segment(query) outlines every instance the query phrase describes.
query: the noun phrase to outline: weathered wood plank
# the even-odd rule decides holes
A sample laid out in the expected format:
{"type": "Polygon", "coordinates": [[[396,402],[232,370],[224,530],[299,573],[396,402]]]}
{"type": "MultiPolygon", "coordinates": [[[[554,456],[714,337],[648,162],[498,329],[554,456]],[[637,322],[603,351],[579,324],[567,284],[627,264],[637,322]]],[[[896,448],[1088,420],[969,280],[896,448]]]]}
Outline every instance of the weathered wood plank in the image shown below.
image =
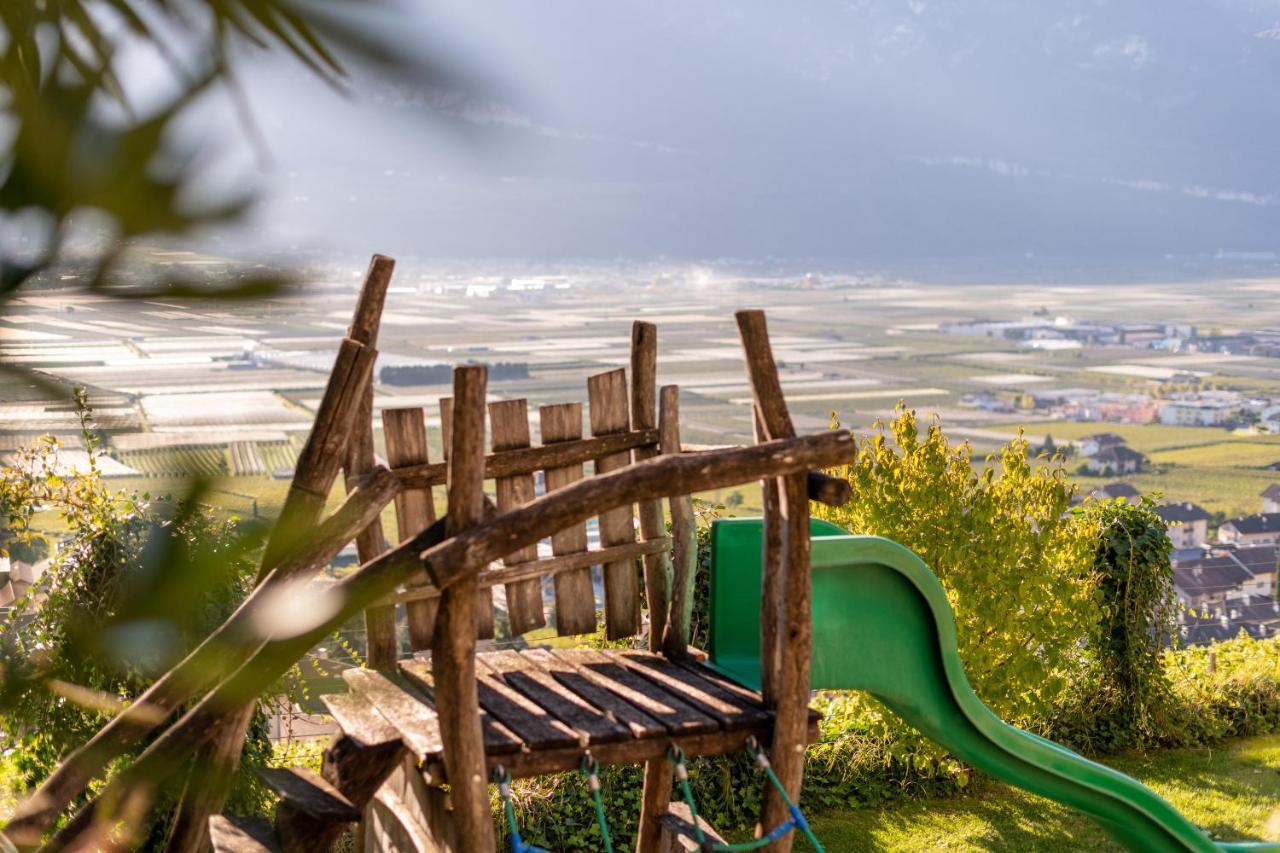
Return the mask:
{"type": "Polygon", "coordinates": [[[539,750],[586,745],[577,733],[535,702],[507,685],[489,672],[485,666],[478,664],[480,671],[478,678],[478,693],[481,706],[506,728],[515,733],[529,750],[539,750]]]}
{"type": "MultiPolygon", "coordinates": [[[[498,722],[481,706],[478,711],[486,753],[507,753],[518,751],[522,745],[521,738],[498,722]]],[[[401,662],[400,668],[405,677],[423,692],[428,700],[434,695],[434,677],[430,664],[420,660],[406,660],[401,662]]]]}
{"type": "Polygon", "coordinates": [[[760,703],[749,701],[700,677],[692,671],[651,653],[633,652],[611,656],[650,681],[716,720],[725,729],[743,728],[770,720],[770,714],[760,703]]]}
{"type": "Polygon", "coordinates": [[[394,673],[384,673],[362,669],[349,669],[342,674],[344,679],[354,694],[369,703],[395,728],[403,742],[420,759],[441,753],[444,747],[438,714],[433,705],[417,692],[412,690],[394,673]]]}
{"type": "Polygon", "coordinates": [[[585,745],[629,739],[633,736],[630,730],[557,681],[526,655],[508,650],[481,655],[479,659],[508,685],[556,717],[579,734],[581,743],[585,745]]]}
{"type": "MultiPolygon", "coordinates": [[[[383,410],[382,416],[388,464],[392,468],[430,462],[424,411],[420,408],[391,408],[383,410]]],[[[436,520],[433,491],[430,487],[403,489],[396,499],[395,508],[399,541],[406,541],[436,520]]],[[[437,602],[430,599],[414,599],[406,602],[406,620],[411,650],[417,651],[430,648],[435,623],[437,602]]],[[[427,578],[417,578],[408,585],[410,589],[427,583],[427,578]]]]}
{"type": "Polygon", "coordinates": [[[360,819],[361,813],[348,799],[329,782],[309,768],[292,767],[288,768],[258,768],[257,774],[280,799],[277,809],[276,830],[282,846],[287,850],[326,850],[329,843],[343,830],[343,825],[360,819]]]}
{"type": "Polygon", "coordinates": [[[530,661],[573,694],[579,697],[597,709],[608,718],[627,728],[634,738],[657,738],[665,736],[668,730],[664,724],[622,697],[581,672],[575,665],[544,649],[532,649],[521,653],[521,657],[530,661]]]}
{"type": "Polygon", "coordinates": [[[216,853],[281,853],[281,849],[272,824],[266,818],[214,815],[209,818],[208,828],[212,850],[216,853]]]}
{"type": "MultiPolygon", "coordinates": [[[[539,578],[533,576],[528,579],[507,582],[505,588],[511,636],[519,636],[547,624],[542,604],[542,585],[539,578]]],[[[494,452],[527,448],[531,442],[526,399],[493,402],[488,407],[494,452]]],[[[535,498],[534,479],[530,472],[497,479],[495,485],[498,511],[503,512],[531,502],[535,498]]],[[[537,560],[537,545],[530,545],[504,557],[505,566],[511,567],[537,560]]]]}
{"type": "Polygon", "coordinates": [[[363,697],[351,692],[345,693],[322,695],[320,699],[342,733],[369,747],[392,742],[400,742],[400,732],[383,716],[379,713],[374,705],[363,697]]]}
{"type": "MultiPolygon", "coordinates": [[[[609,562],[602,567],[605,607],[605,631],[608,639],[619,639],[635,635],[641,630],[639,579],[633,560],[609,562]]],[[[626,370],[618,369],[589,377],[588,386],[591,433],[595,436],[627,431],[629,421],[626,370]]],[[[635,522],[633,505],[628,505],[602,512],[598,518],[601,545],[608,546],[626,544],[635,540],[635,522]]],[[[605,474],[631,464],[630,452],[621,452],[597,459],[595,465],[596,475],[605,474]]]]}
{"type": "MultiPolygon", "coordinates": [[[[346,461],[344,466],[345,486],[348,492],[352,491],[359,477],[376,465],[372,427],[373,399],[373,388],[370,382],[365,389],[359,412],[346,451],[346,461]]],[[[366,610],[364,616],[366,635],[366,654],[368,666],[377,669],[387,669],[393,666],[399,652],[394,607],[379,606],[366,610]]],[[[380,516],[368,525],[356,538],[357,556],[361,563],[374,559],[388,549],[380,516]]]]}
{"type": "MultiPolygon", "coordinates": [[[[595,596],[590,569],[585,566],[581,569],[557,573],[554,578],[557,634],[563,636],[591,633],[596,630],[595,596]]],[[[539,407],[540,429],[544,445],[552,446],[556,443],[581,440],[583,419],[581,403],[569,403],[539,407]]],[[[551,534],[553,555],[561,556],[586,551],[588,545],[585,522],[564,525],[551,534]]],[[[583,478],[582,461],[557,467],[548,467],[545,471],[546,490],[548,494],[567,487],[583,478]]]]}
{"type": "MultiPolygon", "coordinates": [[[[579,439],[562,441],[556,443],[492,453],[486,457],[485,479],[494,479],[522,474],[533,474],[541,470],[582,464],[603,456],[626,451],[656,447],[659,438],[657,429],[633,431],[583,439],[579,428],[579,439]]],[[[398,468],[394,471],[406,488],[422,488],[445,484],[447,479],[447,462],[437,462],[398,468]]]]}
{"type": "Polygon", "coordinates": [[[624,666],[603,652],[591,650],[554,650],[553,655],[574,666],[590,680],[623,698],[665,726],[671,735],[682,735],[713,731],[720,727],[713,718],[624,666]]]}

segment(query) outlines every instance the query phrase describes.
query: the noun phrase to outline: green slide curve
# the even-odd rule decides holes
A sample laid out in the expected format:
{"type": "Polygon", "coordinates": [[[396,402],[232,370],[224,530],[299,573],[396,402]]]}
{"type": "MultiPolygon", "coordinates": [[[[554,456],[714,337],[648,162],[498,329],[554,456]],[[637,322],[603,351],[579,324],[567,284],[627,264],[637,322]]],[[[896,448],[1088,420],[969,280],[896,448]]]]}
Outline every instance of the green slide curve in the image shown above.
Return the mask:
{"type": "MultiPolygon", "coordinates": [[[[1130,777],[1085,758],[1067,748],[1004,723],[973,693],[958,655],[955,624],[945,593],[935,576],[914,553],[892,541],[877,537],[847,535],[833,524],[811,520],[813,609],[812,688],[867,690],[917,729],[964,761],[990,775],[1084,812],[1129,849],[1148,851],[1280,851],[1280,844],[1215,842],[1150,789],[1130,777]]],[[[710,664],[744,685],[759,689],[759,617],[762,522],[758,519],[717,520],[712,529],[710,664]]]]}

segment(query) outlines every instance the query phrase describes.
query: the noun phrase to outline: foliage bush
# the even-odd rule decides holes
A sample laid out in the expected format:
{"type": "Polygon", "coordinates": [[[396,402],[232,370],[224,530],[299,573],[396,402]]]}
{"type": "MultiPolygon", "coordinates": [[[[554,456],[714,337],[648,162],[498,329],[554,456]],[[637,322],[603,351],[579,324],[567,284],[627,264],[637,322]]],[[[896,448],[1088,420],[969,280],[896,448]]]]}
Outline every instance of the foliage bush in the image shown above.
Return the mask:
{"type": "MultiPolygon", "coordinates": [[[[94,467],[69,477],[59,472],[56,441],[49,440],[0,470],[0,507],[11,543],[36,541],[30,525],[37,511],[56,510],[68,531],[48,569],[0,630],[4,665],[3,693],[0,697],[0,738],[13,763],[17,787],[27,787],[43,779],[64,753],[86,741],[115,710],[135,697],[230,614],[251,588],[257,566],[250,556],[260,543],[259,531],[208,514],[195,493],[184,500],[152,500],[147,496],[111,494],[94,467]]],[[[231,809],[262,812],[266,805],[264,792],[241,773],[243,781],[233,796],[231,809]]],[[[269,754],[264,716],[258,713],[243,758],[249,764],[264,764],[269,754]]],[[[164,833],[164,816],[148,829],[153,843],[164,833]]],[[[86,431],[92,452],[93,436],[86,431]]]]}
{"type": "Polygon", "coordinates": [[[1038,728],[1067,692],[1082,666],[1081,649],[1099,619],[1096,578],[1092,566],[1093,537],[1088,519],[1068,512],[1075,490],[1058,460],[1033,460],[1022,436],[976,466],[969,444],[952,445],[936,420],[922,428],[914,411],[899,409],[893,421],[860,440],[857,460],[832,472],[852,482],[854,499],[840,508],[817,507],[816,513],[854,533],[885,536],[911,548],[940,579],[955,615],[961,657],[977,694],[1003,718],[1023,727],[1038,728]]]}
{"type": "Polygon", "coordinates": [[[1094,569],[1099,582],[1100,610],[1098,625],[1085,648],[1086,665],[1056,718],[1054,734],[1091,753],[1156,744],[1170,728],[1173,699],[1160,649],[1173,637],[1176,606],[1170,557],[1172,545],[1152,499],[1144,498],[1139,506],[1120,499],[1089,503],[1074,511],[1095,533],[1094,569]]]}

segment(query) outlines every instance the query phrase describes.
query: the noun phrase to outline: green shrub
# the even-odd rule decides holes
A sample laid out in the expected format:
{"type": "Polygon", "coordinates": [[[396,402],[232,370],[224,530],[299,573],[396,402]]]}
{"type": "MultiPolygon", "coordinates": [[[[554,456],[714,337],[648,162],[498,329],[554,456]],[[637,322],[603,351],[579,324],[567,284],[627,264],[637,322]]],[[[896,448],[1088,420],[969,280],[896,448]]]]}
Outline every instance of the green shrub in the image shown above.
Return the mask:
{"type": "Polygon", "coordinates": [[[831,472],[852,482],[854,498],[841,508],[818,507],[815,513],[854,533],[886,536],[912,549],[939,578],[954,612],[961,658],[977,694],[1003,718],[1021,727],[1040,727],[1068,691],[1082,667],[1081,647],[1099,621],[1096,579],[1091,565],[1094,542],[1089,520],[1067,512],[1075,490],[1058,460],[1034,465],[1022,436],[976,466],[968,444],[952,445],[936,420],[922,430],[914,411],[899,409],[896,419],[860,440],[857,460],[831,472]]]}
{"type": "MultiPolygon", "coordinates": [[[[143,496],[111,494],[94,468],[68,478],[58,474],[56,443],[50,442],[24,453],[0,471],[0,506],[14,542],[31,539],[29,524],[36,510],[56,510],[69,530],[48,570],[0,628],[4,667],[3,694],[0,698],[0,740],[10,759],[17,787],[29,787],[45,778],[65,752],[84,743],[120,706],[134,698],[227,617],[249,591],[257,569],[251,555],[260,543],[259,531],[211,516],[193,493],[188,500],[151,500],[143,496]]],[[[242,773],[229,808],[242,812],[263,811],[266,805],[264,790],[242,773]]],[[[257,713],[242,755],[249,764],[263,764],[269,754],[265,716],[257,713]]],[[[167,817],[164,807],[143,834],[151,844],[161,840],[167,817]]],[[[161,805],[173,802],[177,790],[160,791],[161,805]]]]}

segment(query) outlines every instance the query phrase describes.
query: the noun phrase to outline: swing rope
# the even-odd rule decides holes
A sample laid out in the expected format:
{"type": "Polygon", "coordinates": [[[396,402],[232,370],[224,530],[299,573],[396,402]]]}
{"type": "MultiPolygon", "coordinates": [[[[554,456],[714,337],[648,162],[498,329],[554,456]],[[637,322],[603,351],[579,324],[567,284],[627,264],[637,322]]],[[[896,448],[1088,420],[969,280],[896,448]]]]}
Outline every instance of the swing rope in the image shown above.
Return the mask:
{"type": "Polygon", "coordinates": [[[593,801],[598,825],[602,834],[604,846],[606,853],[613,853],[613,845],[607,822],[601,795],[601,785],[598,775],[599,765],[592,755],[588,752],[584,755],[580,769],[587,782],[587,786],[593,801]]]}
{"type": "Polygon", "coordinates": [[[512,853],[550,853],[550,851],[525,842],[519,832],[512,801],[510,784],[511,776],[501,764],[494,768],[494,779],[498,786],[499,793],[502,800],[511,840],[511,847],[512,853]]]}
{"type": "Polygon", "coordinates": [[[773,771],[766,755],[753,736],[747,740],[747,750],[760,770],[764,773],[788,809],[789,817],[773,829],[752,841],[734,844],[712,843],[707,840],[699,824],[696,806],[691,789],[683,751],[676,747],[670,748],[669,757],[674,765],[674,772],[684,800],[690,811],[696,839],[701,849],[721,853],[732,853],[759,849],[782,838],[795,829],[799,829],[818,853],[826,853],[799,808],[791,799],[773,771]]]}

